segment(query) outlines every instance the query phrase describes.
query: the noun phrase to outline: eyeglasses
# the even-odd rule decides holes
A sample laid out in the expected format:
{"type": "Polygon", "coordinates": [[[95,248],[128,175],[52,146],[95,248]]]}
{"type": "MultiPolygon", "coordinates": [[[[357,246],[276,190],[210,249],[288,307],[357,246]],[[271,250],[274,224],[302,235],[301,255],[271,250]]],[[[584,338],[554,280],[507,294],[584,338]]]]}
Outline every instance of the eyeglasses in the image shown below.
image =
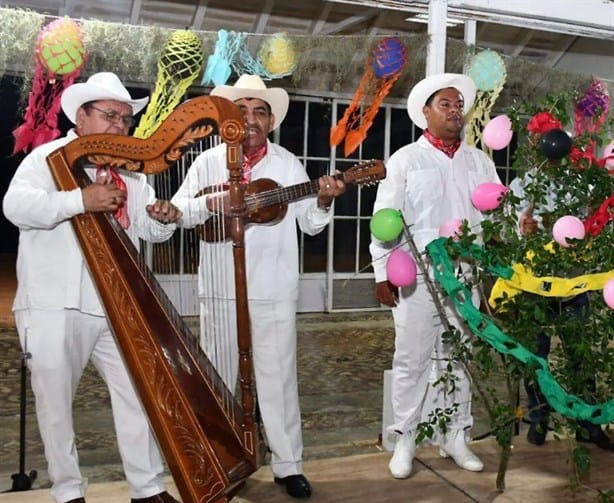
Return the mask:
{"type": "Polygon", "coordinates": [[[131,115],[122,115],[115,110],[103,110],[92,105],[90,105],[90,109],[91,108],[103,114],[106,121],[111,123],[115,123],[121,120],[123,124],[127,127],[131,127],[135,125],[135,118],[131,115]]]}

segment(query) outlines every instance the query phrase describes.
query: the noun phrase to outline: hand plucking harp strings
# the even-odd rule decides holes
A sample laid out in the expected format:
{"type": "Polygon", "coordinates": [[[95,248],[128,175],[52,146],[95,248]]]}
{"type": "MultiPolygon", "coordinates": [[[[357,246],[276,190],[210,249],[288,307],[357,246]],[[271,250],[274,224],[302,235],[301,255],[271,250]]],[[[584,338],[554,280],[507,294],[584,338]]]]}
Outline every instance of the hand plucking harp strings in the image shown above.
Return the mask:
{"type": "Polygon", "coordinates": [[[121,189],[115,184],[112,181],[105,171],[100,171],[96,176],[95,182],[82,189],[82,198],[85,212],[98,212],[115,211],[124,204],[127,197],[127,193],[125,189],[121,189]]]}

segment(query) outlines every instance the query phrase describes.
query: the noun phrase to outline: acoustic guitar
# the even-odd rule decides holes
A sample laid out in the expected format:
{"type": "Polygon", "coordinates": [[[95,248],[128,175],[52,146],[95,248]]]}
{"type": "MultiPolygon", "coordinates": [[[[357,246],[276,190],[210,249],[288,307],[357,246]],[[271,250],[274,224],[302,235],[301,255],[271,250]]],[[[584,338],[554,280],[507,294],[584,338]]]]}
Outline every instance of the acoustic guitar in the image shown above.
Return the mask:
{"type": "MultiPolygon", "coordinates": [[[[317,193],[319,189],[319,184],[317,179],[286,187],[280,185],[272,179],[263,178],[252,181],[245,186],[244,200],[245,204],[244,217],[246,225],[254,223],[265,224],[272,224],[280,220],[285,216],[289,203],[317,193]]],[[[384,178],[386,173],[384,163],[380,160],[370,160],[355,165],[344,172],[333,175],[336,180],[342,179],[346,184],[371,185],[384,178]]],[[[201,239],[208,242],[216,242],[224,240],[228,237],[226,231],[230,224],[230,217],[221,213],[211,216],[201,227],[201,239]]],[[[206,187],[196,195],[198,196],[223,192],[224,186],[206,187]]]]}

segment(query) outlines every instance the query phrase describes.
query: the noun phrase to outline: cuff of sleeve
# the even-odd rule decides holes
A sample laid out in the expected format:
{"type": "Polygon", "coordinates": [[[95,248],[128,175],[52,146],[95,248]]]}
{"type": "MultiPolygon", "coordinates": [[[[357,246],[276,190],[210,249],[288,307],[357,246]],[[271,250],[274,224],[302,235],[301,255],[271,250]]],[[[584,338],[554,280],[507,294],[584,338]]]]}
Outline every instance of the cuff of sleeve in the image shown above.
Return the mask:
{"type": "Polygon", "coordinates": [[[316,202],[315,208],[311,212],[311,220],[316,224],[327,224],[331,219],[331,213],[330,208],[326,209],[327,208],[320,208],[316,202]]]}
{"type": "Polygon", "coordinates": [[[206,200],[207,196],[201,196],[192,200],[187,204],[182,204],[178,201],[175,201],[176,206],[182,211],[182,217],[178,224],[182,227],[190,228],[203,223],[209,218],[211,217],[212,213],[207,209],[206,200]]]}
{"type": "Polygon", "coordinates": [[[374,268],[374,272],[375,282],[377,283],[385,281],[388,279],[386,270],[384,265],[384,267],[382,268],[374,268]]]}
{"type": "Polygon", "coordinates": [[[308,216],[310,222],[317,227],[322,227],[326,225],[332,220],[332,215],[331,211],[319,209],[317,206],[309,211],[308,216]]]}
{"type": "Polygon", "coordinates": [[[329,213],[332,205],[327,206],[323,207],[318,204],[316,206],[318,211],[322,212],[323,213],[329,213]]]}
{"type": "Polygon", "coordinates": [[[174,232],[177,228],[177,223],[173,222],[165,223],[152,219],[150,230],[151,236],[151,241],[155,243],[165,241],[171,237],[174,232]]]}
{"type": "Polygon", "coordinates": [[[72,216],[85,213],[85,210],[83,200],[82,191],[81,187],[68,192],[68,194],[66,210],[68,215],[72,216]]]}

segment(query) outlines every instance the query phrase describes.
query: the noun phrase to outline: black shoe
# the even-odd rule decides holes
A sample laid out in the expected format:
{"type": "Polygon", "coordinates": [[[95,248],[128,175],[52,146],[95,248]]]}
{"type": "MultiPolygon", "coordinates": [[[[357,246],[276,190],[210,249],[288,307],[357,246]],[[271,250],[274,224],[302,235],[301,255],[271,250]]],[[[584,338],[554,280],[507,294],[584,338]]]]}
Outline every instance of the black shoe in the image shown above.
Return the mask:
{"type": "Polygon", "coordinates": [[[309,498],[312,492],[311,487],[305,476],[301,474],[292,475],[281,478],[275,477],[274,480],[276,484],[284,485],[288,494],[295,498],[309,498]]]}
{"type": "Polygon", "coordinates": [[[541,421],[539,422],[531,423],[529,429],[527,433],[527,441],[534,445],[540,446],[544,444],[546,438],[548,427],[548,422],[541,421]]]}
{"type": "Polygon", "coordinates": [[[150,497],[144,498],[132,498],[130,503],[181,503],[171,495],[165,491],[158,494],[150,497]]]}
{"type": "Polygon", "coordinates": [[[576,441],[581,442],[593,443],[599,448],[610,451],[614,451],[614,441],[603,431],[599,425],[592,425],[586,428],[582,428],[576,431],[576,441]]]}

